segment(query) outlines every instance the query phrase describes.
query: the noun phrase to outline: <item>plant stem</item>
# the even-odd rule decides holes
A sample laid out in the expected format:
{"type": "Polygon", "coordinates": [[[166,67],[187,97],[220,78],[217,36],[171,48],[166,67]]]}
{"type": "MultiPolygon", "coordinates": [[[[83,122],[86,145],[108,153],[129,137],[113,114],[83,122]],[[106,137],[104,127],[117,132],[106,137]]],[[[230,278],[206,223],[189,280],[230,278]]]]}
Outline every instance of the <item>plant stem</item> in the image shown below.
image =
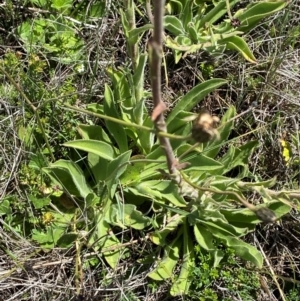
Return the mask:
{"type": "MultiPolygon", "coordinates": [[[[129,30],[132,30],[136,28],[135,13],[135,5],[133,0],[126,0],[125,3],[125,8],[126,8],[125,12],[129,27],[129,30]]],[[[133,71],[135,71],[137,66],[138,54],[138,47],[137,43],[133,43],[128,39],[127,44],[128,42],[128,46],[129,54],[130,54],[133,66],[133,71]]]]}
{"type": "MultiPolygon", "coordinates": [[[[154,29],[153,36],[149,42],[150,64],[151,83],[152,89],[154,108],[163,107],[165,106],[161,98],[161,66],[163,50],[163,21],[164,9],[165,1],[161,0],[161,1],[156,0],[154,3],[154,29]]],[[[166,136],[158,135],[160,144],[165,152],[167,161],[168,169],[170,174],[176,174],[176,169],[175,164],[176,160],[169,140],[166,136]]],[[[157,133],[163,132],[167,134],[167,129],[164,117],[163,112],[159,112],[161,113],[155,118],[154,122],[157,133]]]]}
{"type": "Polygon", "coordinates": [[[124,126],[138,128],[136,129],[144,130],[150,132],[156,133],[157,136],[166,137],[171,139],[180,140],[186,140],[190,137],[175,135],[165,132],[157,132],[153,129],[145,126],[129,122],[109,116],[98,113],[91,112],[91,111],[75,107],[71,105],[64,103],[61,109],[74,111],[86,114],[92,116],[111,121],[124,126]]]}
{"type": "Polygon", "coordinates": [[[239,200],[243,205],[256,214],[259,219],[265,222],[274,222],[276,219],[276,217],[272,210],[271,210],[267,208],[258,208],[252,204],[248,202],[237,193],[233,191],[228,191],[220,190],[208,187],[201,187],[191,182],[187,176],[182,172],[181,173],[181,174],[184,180],[191,186],[201,191],[206,192],[206,191],[215,194],[221,194],[225,195],[232,196],[239,200]],[[264,215],[259,214],[263,211],[264,215]]]}
{"type": "Polygon", "coordinates": [[[231,21],[233,19],[230,9],[230,5],[229,0],[226,0],[226,6],[228,15],[231,21]]]}

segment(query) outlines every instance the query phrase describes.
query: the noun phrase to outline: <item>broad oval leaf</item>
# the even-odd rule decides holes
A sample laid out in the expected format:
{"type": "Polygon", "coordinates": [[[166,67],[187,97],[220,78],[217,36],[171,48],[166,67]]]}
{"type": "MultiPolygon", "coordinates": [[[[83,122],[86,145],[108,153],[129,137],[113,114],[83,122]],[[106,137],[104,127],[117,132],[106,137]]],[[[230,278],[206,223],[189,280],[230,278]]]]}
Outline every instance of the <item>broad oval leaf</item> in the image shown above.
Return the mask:
{"type": "MultiPolygon", "coordinates": [[[[252,230],[256,227],[254,226],[262,222],[260,221],[255,213],[247,208],[244,208],[240,209],[220,209],[221,213],[225,216],[229,223],[233,225],[235,227],[248,227],[250,231],[251,230],[252,230]]],[[[281,218],[281,217],[290,212],[291,208],[291,207],[284,203],[279,200],[273,200],[275,201],[271,201],[266,204],[257,206],[257,208],[264,207],[266,207],[271,210],[275,213],[277,219],[281,218]]]]}
{"type": "Polygon", "coordinates": [[[266,2],[267,1],[259,3],[250,5],[251,6],[242,12],[242,14],[239,10],[234,16],[234,18],[236,18],[241,22],[241,26],[236,30],[240,30],[244,32],[251,30],[260,20],[282,9],[286,6],[288,2],[286,1],[280,1],[266,2]]]}
{"type": "Polygon", "coordinates": [[[167,200],[174,205],[178,207],[185,207],[186,203],[183,197],[178,193],[178,189],[176,185],[173,181],[169,180],[151,180],[149,181],[144,181],[141,183],[137,185],[137,189],[141,192],[147,195],[151,198],[155,198],[156,197],[160,199],[164,199],[167,200]]]}
{"type": "Polygon", "coordinates": [[[92,140],[91,139],[87,140],[76,140],[67,142],[63,144],[64,146],[73,148],[88,152],[88,153],[92,153],[99,156],[100,157],[106,159],[110,161],[116,158],[116,153],[113,147],[110,145],[104,142],[96,140],[92,140]]]}
{"type": "Polygon", "coordinates": [[[199,220],[200,223],[205,225],[209,231],[216,236],[219,234],[222,235],[240,237],[248,233],[249,232],[247,227],[243,228],[235,227],[233,225],[229,224],[227,220],[226,221],[225,216],[218,211],[214,209],[210,210],[206,209],[204,215],[200,221],[199,220]]]}
{"type": "Polygon", "coordinates": [[[95,214],[95,222],[94,224],[95,230],[93,234],[89,239],[89,244],[92,244],[94,249],[97,250],[101,249],[103,253],[105,259],[110,266],[113,270],[117,265],[122,256],[127,250],[123,247],[119,248],[115,247],[120,245],[120,241],[118,239],[111,230],[111,227],[105,219],[106,215],[108,215],[108,210],[112,204],[111,200],[107,199],[103,212],[97,211],[95,214]]]}
{"type": "Polygon", "coordinates": [[[153,271],[148,274],[148,278],[149,277],[154,280],[161,281],[173,277],[173,270],[176,265],[179,258],[180,252],[181,246],[182,248],[182,243],[181,239],[178,238],[181,237],[181,231],[180,231],[175,239],[170,245],[166,246],[165,250],[165,254],[163,258],[158,264],[158,265],[153,271]]]}
{"type": "Polygon", "coordinates": [[[103,129],[102,127],[95,125],[86,125],[82,124],[78,126],[78,132],[82,139],[87,140],[97,140],[105,142],[109,144],[111,144],[111,141],[109,137],[103,129]]]}
{"type": "MultiPolygon", "coordinates": [[[[217,161],[199,152],[197,152],[193,151],[193,152],[187,154],[187,158],[186,156],[182,161],[185,162],[185,161],[189,162],[189,165],[184,169],[187,171],[193,171],[210,172],[210,174],[218,174],[218,171],[223,169],[224,167],[222,163],[222,162],[217,161]]],[[[182,155],[183,153],[187,151],[190,147],[189,145],[184,145],[180,147],[179,146],[177,153],[178,156],[182,155]]]]}
{"type": "Polygon", "coordinates": [[[174,16],[172,16],[168,15],[164,17],[164,23],[165,29],[166,29],[170,32],[176,36],[185,33],[185,31],[182,24],[181,20],[174,16]]]}
{"type": "MultiPolygon", "coordinates": [[[[107,166],[109,162],[108,160],[101,157],[90,152],[89,154],[88,152],[88,163],[94,177],[95,183],[95,184],[100,182],[98,181],[104,181],[107,176],[107,166]]],[[[87,140],[91,139],[92,140],[98,140],[107,143],[111,146],[111,140],[103,129],[102,127],[95,125],[79,125],[78,127],[78,131],[83,140],[87,140]]]]}
{"type": "Polygon", "coordinates": [[[232,37],[225,38],[219,41],[220,44],[224,44],[226,45],[226,49],[232,50],[236,50],[242,54],[245,59],[252,63],[256,63],[256,60],[252,52],[248,46],[244,39],[238,36],[230,36],[232,37]]]}
{"type": "Polygon", "coordinates": [[[216,249],[212,241],[213,241],[214,237],[213,236],[204,226],[200,224],[196,224],[195,226],[194,224],[194,234],[197,242],[200,246],[200,247],[209,252],[212,252],[216,249]]]}
{"type": "Polygon", "coordinates": [[[234,168],[238,166],[243,166],[248,164],[250,155],[251,155],[253,151],[257,148],[259,144],[257,140],[253,140],[239,147],[230,146],[229,150],[226,154],[220,161],[224,165],[224,169],[222,170],[222,174],[226,174],[227,173],[234,168]]]}
{"type": "Polygon", "coordinates": [[[245,260],[251,262],[259,268],[262,268],[263,262],[263,257],[260,251],[259,251],[253,246],[237,238],[231,236],[227,236],[219,234],[218,233],[218,238],[222,240],[225,245],[229,248],[231,248],[235,251],[236,255],[245,260]]]}
{"type": "Polygon", "coordinates": [[[80,167],[75,163],[71,161],[63,160],[59,160],[47,167],[43,168],[43,172],[44,171],[52,178],[54,182],[61,186],[71,194],[73,195],[80,196],[84,198],[89,194],[93,192],[92,190],[86,182],[84,174],[80,167]]]}
{"type": "Polygon", "coordinates": [[[59,239],[58,238],[57,245],[61,248],[68,248],[72,246],[76,240],[78,236],[78,233],[69,233],[71,232],[63,234],[59,239]]]}
{"type": "Polygon", "coordinates": [[[118,204],[113,204],[110,208],[110,216],[109,218],[111,223],[118,226],[122,228],[130,227],[138,230],[142,230],[150,224],[150,219],[143,214],[142,212],[137,210],[135,205],[130,204],[126,204],[122,206],[116,205],[118,204]]]}
{"type": "MultiPolygon", "coordinates": [[[[145,163],[143,162],[135,162],[135,158],[131,158],[130,161],[130,163],[127,168],[125,172],[121,175],[120,179],[123,186],[124,187],[128,186],[131,184],[136,183],[140,181],[140,175],[144,169],[145,165],[145,163]]],[[[141,159],[144,159],[144,156],[141,156],[141,159]]]]}

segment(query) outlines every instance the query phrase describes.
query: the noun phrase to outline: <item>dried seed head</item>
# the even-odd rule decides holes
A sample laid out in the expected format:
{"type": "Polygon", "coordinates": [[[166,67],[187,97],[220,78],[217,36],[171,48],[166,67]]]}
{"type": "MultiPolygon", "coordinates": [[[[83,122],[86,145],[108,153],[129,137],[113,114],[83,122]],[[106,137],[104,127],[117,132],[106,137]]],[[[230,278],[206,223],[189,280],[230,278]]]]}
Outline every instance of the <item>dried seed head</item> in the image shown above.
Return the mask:
{"type": "Polygon", "coordinates": [[[192,136],[194,140],[198,142],[203,143],[207,142],[215,138],[219,139],[219,134],[216,128],[220,121],[218,117],[216,116],[212,116],[206,111],[203,112],[202,111],[194,122],[192,130],[192,136]]]}

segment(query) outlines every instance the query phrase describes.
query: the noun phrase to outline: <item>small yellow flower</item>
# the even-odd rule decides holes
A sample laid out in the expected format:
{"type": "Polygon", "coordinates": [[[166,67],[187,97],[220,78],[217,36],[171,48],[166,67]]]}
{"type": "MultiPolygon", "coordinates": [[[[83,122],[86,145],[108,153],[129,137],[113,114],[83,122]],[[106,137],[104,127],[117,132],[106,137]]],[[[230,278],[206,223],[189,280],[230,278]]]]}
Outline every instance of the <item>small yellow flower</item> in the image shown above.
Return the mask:
{"type": "Polygon", "coordinates": [[[283,139],[279,139],[279,141],[282,147],[282,155],[284,159],[284,160],[286,163],[286,165],[289,165],[291,157],[292,157],[292,152],[291,147],[289,143],[283,139]]]}
{"type": "Polygon", "coordinates": [[[51,212],[47,212],[43,214],[42,221],[43,224],[50,224],[54,219],[54,217],[51,212]]]}

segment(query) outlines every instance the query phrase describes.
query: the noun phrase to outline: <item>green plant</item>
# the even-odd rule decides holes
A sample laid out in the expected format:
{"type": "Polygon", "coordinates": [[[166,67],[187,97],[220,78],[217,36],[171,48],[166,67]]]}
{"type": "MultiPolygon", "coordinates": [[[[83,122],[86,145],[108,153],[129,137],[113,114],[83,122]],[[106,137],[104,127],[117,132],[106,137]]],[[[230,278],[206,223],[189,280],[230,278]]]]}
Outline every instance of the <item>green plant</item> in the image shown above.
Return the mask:
{"type": "MultiPolygon", "coordinates": [[[[138,50],[137,43],[146,27],[136,28],[133,16],[134,2],[128,0],[126,12],[120,12],[132,62],[132,69],[109,67],[107,71],[113,85],[105,85],[103,104],[89,104],[85,110],[60,100],[58,104],[62,110],[79,112],[103,119],[103,126],[91,125],[78,125],[78,132],[81,138],[63,144],[65,148],[73,149],[84,155],[79,160],[63,159],[39,167],[51,181],[43,187],[44,196],[30,196],[30,202],[43,215],[29,230],[29,236],[44,248],[60,247],[65,248],[74,247],[76,251],[76,279],[79,283],[81,265],[80,256],[82,248],[101,254],[109,266],[114,269],[120,261],[125,260],[130,256],[129,245],[145,240],[152,240],[154,256],[162,258],[148,276],[155,281],[170,279],[171,284],[170,293],[174,296],[187,294],[193,281],[191,275],[202,252],[208,254],[210,261],[205,267],[206,256],[202,258],[204,271],[211,270],[206,278],[215,279],[218,265],[226,255],[220,244],[233,250],[236,256],[248,261],[260,268],[263,263],[263,257],[255,247],[243,241],[242,237],[253,230],[262,221],[273,221],[289,212],[293,204],[291,200],[298,197],[297,192],[283,191],[274,191],[270,189],[275,183],[275,179],[262,180],[248,170],[249,158],[258,145],[257,141],[250,141],[242,145],[243,137],[229,138],[237,115],[235,108],[230,106],[222,118],[220,126],[216,129],[212,118],[203,123],[202,114],[191,124],[196,115],[190,111],[209,93],[226,84],[226,80],[213,78],[198,84],[180,99],[169,114],[165,122],[162,114],[165,108],[160,99],[160,67],[162,46],[158,37],[161,33],[154,24],[154,41],[150,41],[149,55],[138,50]],[[150,62],[154,104],[154,112],[149,116],[146,102],[150,93],[144,89],[145,68],[149,58],[150,62]],[[262,205],[251,204],[245,199],[254,192],[262,205]],[[121,231],[128,228],[140,233],[140,240],[133,240],[129,232],[121,231]],[[176,268],[180,269],[179,275],[174,274],[176,268]]],[[[207,288],[206,295],[215,300],[215,294],[207,288]]],[[[252,23],[247,19],[247,29],[255,24],[257,17],[252,23]]],[[[7,205],[2,207],[3,215],[7,212],[7,205]]],[[[29,38],[25,35],[25,43],[31,44],[29,38]]],[[[226,273],[223,278],[231,278],[226,273]]],[[[208,39],[216,38],[210,34],[208,39]]],[[[154,20],[160,20],[159,14],[154,20]]],[[[72,56],[66,49],[67,56],[72,56]]],[[[204,30],[215,30],[211,27],[204,30]]]]}
{"type": "Polygon", "coordinates": [[[174,50],[175,62],[179,61],[183,53],[187,54],[198,50],[203,49],[211,53],[223,51],[225,49],[235,50],[241,53],[249,62],[255,62],[256,60],[242,35],[252,29],[264,18],[286,7],[286,1],[263,1],[251,3],[245,8],[239,9],[233,14],[232,11],[239,1],[234,0],[214,1],[197,1],[187,0],[183,1],[169,0],[166,6],[168,14],[164,18],[165,27],[170,34],[166,39],[166,46],[174,50]]]}
{"type": "Polygon", "coordinates": [[[35,152],[39,149],[44,155],[54,153],[57,157],[66,156],[66,151],[59,145],[67,140],[74,139],[77,133],[76,127],[78,123],[73,112],[65,112],[61,111],[56,108],[56,98],[67,99],[68,103],[72,104],[76,102],[75,86],[76,82],[74,77],[71,77],[56,89],[49,89],[49,85],[45,80],[46,61],[34,54],[29,55],[28,59],[22,60],[19,54],[9,51],[4,56],[0,62],[3,67],[4,81],[0,85],[0,97],[8,97],[10,104],[14,106],[20,106],[21,102],[16,87],[26,87],[26,96],[29,102],[25,104],[25,116],[16,118],[16,129],[18,137],[29,151],[35,152]],[[55,140],[49,147],[43,145],[53,131],[56,131],[55,140]],[[27,64],[27,71],[22,66],[23,62],[27,64]],[[32,107],[33,102],[38,107],[38,111],[35,106],[32,107]],[[38,114],[38,126],[35,125],[38,114]],[[9,75],[13,82],[7,80],[9,75]]]}
{"type": "Polygon", "coordinates": [[[191,280],[191,288],[188,294],[188,300],[232,300],[233,297],[239,297],[243,300],[253,301],[256,300],[256,294],[257,290],[260,286],[258,275],[251,270],[248,270],[240,266],[237,261],[233,250],[223,248],[225,256],[219,266],[212,268],[211,265],[212,258],[208,253],[204,253],[200,246],[196,246],[195,251],[196,265],[191,268],[190,276],[191,280]],[[223,287],[227,290],[218,290],[217,287],[223,287]]]}
{"type": "Polygon", "coordinates": [[[286,297],[287,297],[287,301],[297,301],[299,297],[299,284],[297,285],[292,289],[289,292],[286,297]]]}
{"type": "MultiPolygon", "coordinates": [[[[24,42],[24,47],[29,54],[43,52],[50,60],[66,64],[76,63],[76,69],[80,70],[85,67],[82,62],[84,51],[84,44],[83,40],[79,34],[80,30],[78,24],[91,21],[94,18],[98,18],[102,17],[105,11],[105,2],[97,1],[88,4],[84,2],[73,4],[72,0],[65,1],[59,0],[51,0],[47,1],[31,0],[32,4],[42,9],[42,13],[36,18],[29,18],[18,26],[17,32],[20,38],[24,42]]],[[[93,25],[86,24],[88,27],[93,25]]]]}
{"type": "MultiPolygon", "coordinates": [[[[225,254],[213,244],[215,238],[234,250],[238,256],[261,267],[263,258],[256,248],[244,242],[240,238],[254,229],[260,221],[252,208],[241,208],[235,203],[245,202],[244,194],[253,191],[262,195],[265,205],[257,208],[271,208],[278,218],[290,211],[290,206],[281,202],[282,192],[275,193],[267,188],[275,184],[274,180],[266,181],[255,181],[255,177],[246,166],[250,155],[257,146],[257,141],[251,141],[242,146],[238,146],[238,139],[227,140],[234,125],[235,108],[230,107],[222,119],[220,129],[220,139],[203,144],[183,157],[182,161],[190,164],[181,172],[183,179],[179,191],[171,177],[167,180],[160,170],[165,169],[164,152],[154,140],[151,131],[140,130],[140,125],[125,120],[139,120],[143,128],[149,120],[143,101],[133,103],[134,97],[128,98],[128,95],[135,95],[130,73],[125,78],[121,72],[111,73],[114,85],[112,90],[106,85],[103,106],[89,104],[87,113],[104,118],[109,132],[98,126],[79,126],[79,133],[83,139],[67,142],[65,146],[87,152],[87,163],[90,172],[86,173],[74,162],[61,159],[43,170],[61,190],[75,198],[79,207],[89,211],[92,222],[88,231],[95,229],[89,237],[89,242],[95,249],[121,246],[113,253],[103,252],[108,263],[113,267],[127,254],[113,231],[114,227],[123,228],[129,227],[146,231],[152,242],[165,249],[163,259],[149,275],[151,279],[160,280],[172,278],[173,270],[178,261],[182,258],[180,275],[173,280],[171,295],[187,293],[190,282],[188,275],[191,267],[195,265],[194,241],[212,256],[215,268],[222,259],[225,254]],[[228,145],[228,152],[218,157],[219,152],[224,145],[228,145]],[[232,170],[240,170],[234,178],[228,176],[232,170]],[[129,149],[129,144],[136,149],[135,154],[129,149]],[[243,179],[252,179],[252,181],[243,181],[243,179]],[[183,195],[193,198],[188,200],[183,195]],[[119,123],[127,124],[126,128],[119,123]],[[93,175],[87,178],[84,174],[93,175]]],[[[212,79],[198,85],[180,100],[169,115],[167,121],[169,131],[178,137],[186,137],[191,132],[192,124],[185,121],[187,117],[192,117],[193,113],[188,112],[205,95],[225,81],[217,79],[212,79]]],[[[171,144],[177,157],[181,157],[192,146],[186,141],[172,140],[171,144]]]]}
{"type": "Polygon", "coordinates": [[[40,18],[33,21],[27,21],[22,23],[18,29],[18,33],[20,36],[28,53],[37,52],[36,48],[42,48],[44,52],[48,53],[48,56],[54,61],[58,60],[60,62],[65,64],[70,63],[77,62],[81,59],[83,43],[81,39],[77,35],[70,25],[69,22],[62,18],[58,19],[53,16],[49,16],[49,18],[40,18]]]}

